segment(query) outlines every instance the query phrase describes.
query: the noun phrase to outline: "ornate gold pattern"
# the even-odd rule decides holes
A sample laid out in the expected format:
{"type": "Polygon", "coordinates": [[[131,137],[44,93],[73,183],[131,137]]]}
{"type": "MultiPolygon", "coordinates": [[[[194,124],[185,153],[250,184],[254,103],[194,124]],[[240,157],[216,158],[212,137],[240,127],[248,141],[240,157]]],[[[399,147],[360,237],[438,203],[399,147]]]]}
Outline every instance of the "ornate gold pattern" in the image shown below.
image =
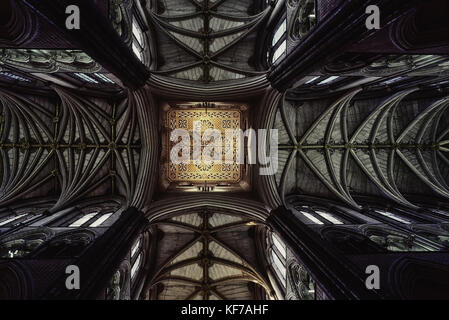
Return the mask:
{"type": "MultiPolygon", "coordinates": [[[[242,129],[242,114],[240,110],[234,109],[230,110],[198,109],[184,110],[186,109],[173,109],[167,112],[167,126],[169,130],[167,137],[168,153],[168,159],[170,159],[170,152],[177,143],[170,141],[171,132],[176,129],[185,129],[190,133],[191,141],[191,155],[193,152],[193,140],[194,122],[201,121],[201,134],[203,135],[206,129],[216,129],[221,132],[223,139],[223,143],[222,147],[223,153],[223,164],[207,164],[203,162],[196,164],[191,159],[189,164],[182,164],[176,165],[169,161],[168,164],[167,178],[172,182],[190,182],[237,183],[241,180],[242,174],[242,170],[241,165],[237,164],[234,156],[234,162],[231,164],[225,164],[225,152],[226,148],[225,143],[226,129],[242,129]]],[[[234,155],[237,155],[237,145],[234,139],[234,155]]],[[[202,151],[208,143],[202,142],[202,151]]]]}

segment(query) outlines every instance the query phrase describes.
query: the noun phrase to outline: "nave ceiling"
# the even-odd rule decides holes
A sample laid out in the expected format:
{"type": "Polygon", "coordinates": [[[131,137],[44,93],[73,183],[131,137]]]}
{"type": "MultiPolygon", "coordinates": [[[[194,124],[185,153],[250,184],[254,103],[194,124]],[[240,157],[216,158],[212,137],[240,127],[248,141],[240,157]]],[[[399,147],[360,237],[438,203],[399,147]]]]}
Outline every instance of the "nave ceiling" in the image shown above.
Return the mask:
{"type": "Polygon", "coordinates": [[[260,268],[255,267],[260,264],[254,240],[257,234],[256,227],[259,223],[243,217],[238,213],[233,214],[228,210],[204,207],[181,214],[177,214],[155,221],[151,225],[156,226],[160,235],[154,266],[156,271],[151,283],[153,293],[159,300],[244,300],[261,298],[269,288],[260,268]]]}
{"type": "Polygon", "coordinates": [[[250,0],[206,0],[202,1],[186,0],[160,0],[151,15],[156,28],[157,55],[158,65],[155,73],[177,79],[199,82],[204,85],[219,81],[231,81],[261,75],[265,73],[258,64],[255,58],[257,47],[257,34],[262,27],[270,11],[270,7],[262,11],[256,8],[256,1],[250,0]]]}

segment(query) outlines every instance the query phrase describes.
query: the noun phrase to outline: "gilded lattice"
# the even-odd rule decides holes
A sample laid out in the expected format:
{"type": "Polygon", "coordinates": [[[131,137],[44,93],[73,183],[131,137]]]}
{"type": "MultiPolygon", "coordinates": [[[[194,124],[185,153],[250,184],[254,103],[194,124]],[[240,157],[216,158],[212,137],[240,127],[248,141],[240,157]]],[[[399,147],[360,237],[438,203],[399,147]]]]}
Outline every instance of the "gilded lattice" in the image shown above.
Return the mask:
{"type": "MultiPolygon", "coordinates": [[[[220,131],[222,135],[222,142],[223,162],[207,164],[203,162],[197,164],[191,159],[188,164],[174,164],[169,159],[168,163],[168,179],[173,182],[191,182],[196,183],[200,182],[219,183],[236,183],[240,181],[241,177],[241,165],[236,163],[235,155],[233,163],[225,164],[225,150],[227,150],[226,130],[238,129],[242,129],[242,114],[240,110],[223,110],[195,109],[187,110],[173,109],[167,112],[167,119],[168,133],[167,137],[168,149],[168,160],[170,157],[170,152],[177,143],[170,141],[171,132],[176,129],[185,129],[190,133],[191,147],[191,155],[193,152],[193,140],[194,122],[201,121],[201,134],[203,135],[206,129],[215,129],[220,131]]],[[[238,146],[234,138],[233,149],[236,156],[238,146]]],[[[207,143],[203,142],[201,146],[203,150],[207,143]]]]}

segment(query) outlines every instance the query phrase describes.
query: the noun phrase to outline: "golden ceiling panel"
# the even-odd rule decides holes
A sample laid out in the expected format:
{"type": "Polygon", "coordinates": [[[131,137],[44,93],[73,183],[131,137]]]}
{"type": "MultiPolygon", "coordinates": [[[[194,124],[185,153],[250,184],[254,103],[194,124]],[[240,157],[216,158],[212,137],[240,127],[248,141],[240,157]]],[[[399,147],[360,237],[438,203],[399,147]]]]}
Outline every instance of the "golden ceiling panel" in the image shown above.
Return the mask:
{"type": "MultiPolygon", "coordinates": [[[[224,143],[226,140],[226,130],[238,129],[242,129],[242,112],[237,109],[228,109],[224,110],[203,108],[201,109],[172,109],[167,112],[166,123],[169,130],[167,137],[167,160],[170,159],[170,152],[178,142],[174,142],[170,141],[170,135],[173,130],[178,129],[184,129],[189,132],[191,139],[191,155],[193,152],[193,140],[194,122],[201,122],[201,136],[208,129],[215,129],[221,132],[224,143]]],[[[170,160],[168,162],[167,178],[171,182],[185,182],[200,183],[204,182],[215,183],[238,183],[242,177],[242,165],[236,163],[235,158],[232,164],[225,164],[225,145],[222,145],[222,154],[223,163],[212,163],[208,164],[204,162],[196,163],[191,159],[188,164],[175,164],[170,160]]],[[[237,154],[237,144],[234,142],[234,155],[237,154]]],[[[208,143],[203,142],[201,146],[201,152],[208,143]]]]}

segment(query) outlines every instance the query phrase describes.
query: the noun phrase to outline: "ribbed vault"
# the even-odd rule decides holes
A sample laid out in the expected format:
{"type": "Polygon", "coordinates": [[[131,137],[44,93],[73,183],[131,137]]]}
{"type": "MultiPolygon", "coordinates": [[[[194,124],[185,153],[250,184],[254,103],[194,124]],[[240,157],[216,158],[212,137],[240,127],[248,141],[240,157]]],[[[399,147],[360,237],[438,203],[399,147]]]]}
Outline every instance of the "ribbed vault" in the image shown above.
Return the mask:
{"type": "Polygon", "coordinates": [[[278,173],[276,178],[280,194],[284,196],[297,191],[297,182],[302,178],[297,175],[308,170],[335,196],[354,207],[360,207],[353,198],[351,190],[354,183],[353,173],[357,166],[369,182],[377,187],[383,195],[403,205],[410,207],[415,207],[403,194],[402,190],[407,192],[407,187],[403,182],[398,187],[399,175],[403,170],[413,172],[413,176],[439,196],[449,198],[449,190],[446,177],[440,171],[444,162],[447,166],[447,129],[441,121],[449,104],[449,98],[441,98],[426,105],[421,112],[417,112],[418,102],[403,100],[417,90],[412,89],[399,92],[383,100],[376,100],[376,105],[364,120],[354,114],[354,99],[361,90],[349,92],[333,103],[306,127],[293,116],[295,108],[284,99],[278,112],[274,127],[280,130],[281,142],[279,158],[284,169],[278,173]],[[411,114],[415,115],[409,122],[405,121],[411,114]],[[410,106],[414,106],[414,110],[409,110],[410,106]]]}
{"type": "Polygon", "coordinates": [[[255,244],[249,233],[260,223],[244,217],[237,213],[221,211],[217,208],[209,207],[203,207],[167,216],[152,223],[163,235],[158,244],[155,265],[157,270],[151,281],[152,290],[158,299],[195,300],[230,300],[255,299],[260,292],[268,291],[267,281],[260,272],[255,244]]]}
{"type": "Polygon", "coordinates": [[[264,74],[264,70],[259,70],[253,60],[256,48],[256,38],[257,32],[270,13],[270,7],[261,12],[255,11],[255,0],[205,0],[201,1],[191,0],[164,0],[158,2],[157,11],[151,14],[157,30],[158,56],[158,68],[157,73],[177,79],[199,81],[203,84],[213,82],[227,80],[236,80],[264,74]]]}
{"type": "Polygon", "coordinates": [[[120,196],[129,204],[134,199],[142,152],[141,136],[136,107],[132,97],[111,103],[101,99],[89,99],[55,86],[57,98],[52,100],[21,96],[4,90],[0,91],[0,138],[1,170],[0,205],[5,205],[15,200],[26,197],[47,196],[56,199],[52,210],[56,211],[82,198],[93,196],[115,195],[120,196]]]}

